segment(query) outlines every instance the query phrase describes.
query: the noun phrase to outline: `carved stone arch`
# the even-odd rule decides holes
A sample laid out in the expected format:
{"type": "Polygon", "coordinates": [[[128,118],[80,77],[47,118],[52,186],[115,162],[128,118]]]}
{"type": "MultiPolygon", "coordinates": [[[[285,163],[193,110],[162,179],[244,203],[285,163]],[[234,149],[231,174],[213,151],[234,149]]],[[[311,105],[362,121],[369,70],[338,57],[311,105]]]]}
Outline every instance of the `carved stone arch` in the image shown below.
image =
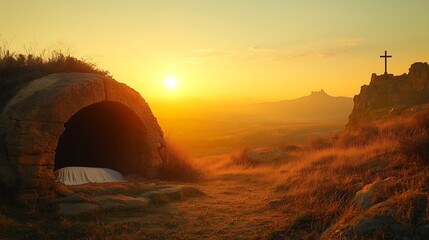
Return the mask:
{"type": "MultiPolygon", "coordinates": [[[[58,150],[58,143],[67,131],[67,125],[73,125],[77,130],[86,124],[92,124],[94,128],[98,128],[98,133],[102,133],[104,141],[107,145],[99,145],[101,149],[92,149],[99,151],[114,151],[105,138],[115,140],[118,135],[121,141],[130,140],[129,144],[133,146],[128,149],[126,144],[119,144],[124,158],[130,157],[135,161],[131,164],[123,159],[120,160],[121,152],[115,156],[127,166],[123,166],[122,170],[129,168],[134,171],[138,164],[139,174],[149,177],[156,175],[156,170],[163,160],[163,150],[165,143],[161,129],[149,106],[137,91],[109,77],[97,74],[79,73],[61,73],[47,76],[34,80],[25,85],[12,97],[4,108],[0,116],[0,184],[4,186],[17,185],[21,195],[28,195],[34,198],[43,198],[52,195],[55,180],[54,173],[56,154],[58,150]],[[105,124],[106,131],[115,132],[119,135],[109,134],[104,134],[102,128],[105,124]],[[69,124],[72,119],[75,124],[69,124]],[[124,153],[131,150],[129,154],[124,153]]],[[[75,144],[80,140],[68,139],[69,143],[75,144]]],[[[83,130],[79,130],[82,136],[90,136],[83,130]]],[[[97,136],[91,136],[93,141],[97,141],[97,136]]],[[[103,159],[97,159],[97,164],[102,163],[103,159]]],[[[99,146],[95,144],[93,148],[99,146]]],[[[113,161],[111,156],[109,161],[113,161]]],[[[117,162],[112,165],[121,163],[117,162]]]]}

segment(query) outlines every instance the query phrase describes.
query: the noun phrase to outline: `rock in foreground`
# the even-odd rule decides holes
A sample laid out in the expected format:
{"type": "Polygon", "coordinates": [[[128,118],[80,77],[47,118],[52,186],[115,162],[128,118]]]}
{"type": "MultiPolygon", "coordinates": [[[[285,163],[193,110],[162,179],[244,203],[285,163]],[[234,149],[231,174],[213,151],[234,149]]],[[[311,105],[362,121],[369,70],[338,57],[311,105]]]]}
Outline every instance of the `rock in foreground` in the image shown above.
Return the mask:
{"type": "MultiPolygon", "coordinates": [[[[104,185],[105,192],[93,191],[82,191],[86,186],[79,186],[80,192],[64,197],[57,199],[56,206],[60,213],[70,216],[88,213],[98,210],[107,210],[114,209],[121,210],[144,209],[151,205],[156,205],[165,204],[172,201],[186,200],[187,198],[203,196],[205,194],[198,190],[197,188],[185,185],[151,185],[143,184],[132,187],[124,188],[123,184],[118,184],[120,187],[110,184],[111,186],[104,185]]],[[[91,186],[95,184],[87,184],[86,189],[94,189],[94,187],[99,187],[103,184],[96,184],[96,186],[91,186]]]]}

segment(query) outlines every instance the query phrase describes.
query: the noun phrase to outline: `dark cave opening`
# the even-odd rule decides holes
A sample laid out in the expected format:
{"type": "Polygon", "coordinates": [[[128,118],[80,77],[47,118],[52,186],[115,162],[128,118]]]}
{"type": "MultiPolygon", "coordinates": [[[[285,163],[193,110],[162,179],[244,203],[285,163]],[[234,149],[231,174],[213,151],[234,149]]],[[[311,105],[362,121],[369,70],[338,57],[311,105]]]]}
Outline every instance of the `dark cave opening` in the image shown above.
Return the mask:
{"type": "Polygon", "coordinates": [[[120,103],[108,101],[93,104],[82,109],[75,114],[70,119],[65,125],[65,129],[59,140],[55,156],[55,170],[65,167],[71,166],[98,167],[109,168],[120,172],[124,174],[134,173],[139,174],[144,172],[145,164],[145,157],[147,157],[147,144],[145,141],[146,130],[142,121],[133,111],[126,106],[120,103]]]}

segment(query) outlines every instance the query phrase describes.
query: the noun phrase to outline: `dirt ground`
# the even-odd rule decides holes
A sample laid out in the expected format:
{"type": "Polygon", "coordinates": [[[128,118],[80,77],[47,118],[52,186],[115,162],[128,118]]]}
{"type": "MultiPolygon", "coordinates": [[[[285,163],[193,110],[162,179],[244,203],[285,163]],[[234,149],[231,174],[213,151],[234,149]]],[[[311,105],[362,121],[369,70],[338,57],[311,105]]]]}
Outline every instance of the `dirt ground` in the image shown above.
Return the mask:
{"type": "Polygon", "coordinates": [[[151,214],[144,216],[139,214],[127,213],[122,213],[119,215],[106,218],[106,221],[113,223],[133,223],[141,226],[138,231],[144,230],[141,235],[155,238],[166,239],[253,239],[268,238],[270,234],[280,227],[279,224],[284,221],[284,214],[276,212],[270,208],[269,202],[275,197],[268,185],[266,186],[249,182],[237,181],[237,179],[226,178],[208,183],[195,185],[206,194],[206,196],[168,204],[164,206],[152,210],[151,214]]]}
{"type": "Polygon", "coordinates": [[[223,174],[211,180],[189,185],[203,192],[204,196],[186,198],[179,201],[174,201],[159,205],[152,205],[145,209],[98,211],[87,214],[72,217],[55,214],[48,215],[27,213],[26,215],[18,215],[9,209],[2,208],[0,212],[0,239],[264,239],[271,238],[271,234],[280,229],[285,220],[286,214],[278,211],[269,204],[276,196],[272,186],[267,182],[246,174],[223,174]]]}

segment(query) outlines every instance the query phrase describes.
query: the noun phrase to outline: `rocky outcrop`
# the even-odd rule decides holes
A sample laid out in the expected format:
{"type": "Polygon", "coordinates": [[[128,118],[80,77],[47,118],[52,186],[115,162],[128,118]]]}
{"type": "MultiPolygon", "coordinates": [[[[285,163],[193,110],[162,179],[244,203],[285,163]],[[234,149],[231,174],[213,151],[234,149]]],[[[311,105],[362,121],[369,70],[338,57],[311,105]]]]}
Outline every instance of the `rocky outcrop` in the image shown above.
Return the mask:
{"type": "Polygon", "coordinates": [[[400,115],[405,115],[423,109],[425,105],[429,103],[429,64],[418,62],[411,65],[408,74],[403,74],[399,76],[395,76],[391,74],[377,75],[373,73],[370,84],[362,86],[359,94],[354,97],[354,107],[349,119],[348,127],[352,127],[360,125],[369,121],[384,119],[400,115]]]}

